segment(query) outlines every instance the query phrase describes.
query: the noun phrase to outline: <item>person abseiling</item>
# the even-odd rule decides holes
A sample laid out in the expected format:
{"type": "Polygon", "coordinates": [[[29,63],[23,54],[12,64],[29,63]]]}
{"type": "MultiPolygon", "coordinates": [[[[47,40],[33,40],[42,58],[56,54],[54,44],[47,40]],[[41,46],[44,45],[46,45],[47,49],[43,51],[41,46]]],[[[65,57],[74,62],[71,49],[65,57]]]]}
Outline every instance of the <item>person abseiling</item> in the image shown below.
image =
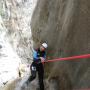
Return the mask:
{"type": "Polygon", "coordinates": [[[34,50],[33,55],[33,61],[30,67],[31,71],[31,75],[28,79],[26,83],[28,84],[33,80],[36,78],[36,73],[38,73],[39,82],[40,90],[44,90],[44,84],[43,80],[44,74],[44,68],[42,63],[46,58],[46,50],[48,46],[47,43],[43,43],[38,49],[34,50]]]}

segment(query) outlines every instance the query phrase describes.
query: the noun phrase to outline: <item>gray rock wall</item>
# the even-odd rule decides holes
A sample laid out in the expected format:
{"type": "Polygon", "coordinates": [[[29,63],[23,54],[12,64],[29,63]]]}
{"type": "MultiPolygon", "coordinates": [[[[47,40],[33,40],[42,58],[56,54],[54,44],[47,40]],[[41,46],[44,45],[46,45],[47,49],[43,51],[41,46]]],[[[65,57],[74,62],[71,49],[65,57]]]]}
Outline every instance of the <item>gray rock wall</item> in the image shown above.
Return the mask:
{"type": "Polygon", "coordinates": [[[12,46],[13,48],[18,54],[22,60],[23,63],[26,63],[30,62],[31,58],[32,60],[32,45],[33,47],[32,42],[33,44],[32,39],[31,28],[30,24],[33,11],[36,4],[37,0],[0,0],[0,14],[4,23],[4,24],[7,29],[7,31],[6,36],[8,40],[12,46]]]}
{"type": "MultiPolygon", "coordinates": [[[[0,0],[0,87],[4,85],[8,82],[12,80],[17,78],[18,77],[18,73],[19,65],[22,63],[29,63],[29,65],[32,60],[32,46],[33,48],[32,41],[31,28],[30,24],[33,11],[36,4],[37,0],[0,0]]],[[[1,87],[0,89],[2,90],[1,87]]]]}
{"type": "MultiPolygon", "coordinates": [[[[86,54],[90,53],[90,1],[88,0],[38,0],[38,2],[32,18],[32,23],[31,23],[33,38],[35,47],[44,41],[46,41],[47,42],[49,46],[47,55],[49,58],[64,57],[72,56],[77,55],[86,54]]],[[[86,88],[90,87],[90,59],[76,59],[78,60],[70,61],[66,61],[50,63],[47,65],[46,63],[46,75],[49,79],[49,80],[52,84],[52,80],[55,81],[59,82],[58,83],[58,88],[60,88],[56,90],[68,90],[78,88],[86,88]],[[54,80],[53,79],[54,77],[54,80]],[[57,80],[58,78],[58,81],[57,80]]]]}
{"type": "Polygon", "coordinates": [[[18,71],[19,65],[21,62],[21,60],[17,54],[13,49],[12,47],[5,37],[7,30],[5,27],[1,17],[0,15],[0,90],[2,90],[1,87],[2,87],[9,81],[11,81],[15,79],[19,76],[18,71]]]}

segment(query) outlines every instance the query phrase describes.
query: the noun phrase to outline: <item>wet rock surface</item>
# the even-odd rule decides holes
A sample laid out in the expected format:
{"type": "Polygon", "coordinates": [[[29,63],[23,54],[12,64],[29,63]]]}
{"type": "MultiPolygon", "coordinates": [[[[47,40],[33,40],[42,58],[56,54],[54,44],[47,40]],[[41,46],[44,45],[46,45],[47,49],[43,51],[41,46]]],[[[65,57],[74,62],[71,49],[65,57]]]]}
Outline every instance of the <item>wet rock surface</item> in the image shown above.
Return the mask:
{"type": "Polygon", "coordinates": [[[36,2],[36,0],[0,0],[0,87],[4,85],[10,81],[14,80],[15,79],[19,76],[18,74],[19,70],[18,69],[20,64],[23,63],[28,63],[30,64],[32,60],[32,41],[31,28],[30,24],[33,10],[35,6],[36,2]]]}
{"type": "MultiPolygon", "coordinates": [[[[46,41],[47,42],[49,46],[47,55],[50,59],[51,58],[65,57],[77,55],[86,54],[90,53],[90,31],[90,9],[90,1],[80,0],[39,0],[36,8],[33,15],[32,20],[31,27],[32,25],[32,31],[34,43],[34,47],[35,47],[44,41],[46,41]]],[[[50,63],[46,64],[46,76],[50,79],[57,77],[58,77],[58,86],[59,90],[71,90],[75,88],[86,88],[90,87],[90,67],[90,63],[89,59],[79,59],[71,61],[66,61],[50,63]]]]}

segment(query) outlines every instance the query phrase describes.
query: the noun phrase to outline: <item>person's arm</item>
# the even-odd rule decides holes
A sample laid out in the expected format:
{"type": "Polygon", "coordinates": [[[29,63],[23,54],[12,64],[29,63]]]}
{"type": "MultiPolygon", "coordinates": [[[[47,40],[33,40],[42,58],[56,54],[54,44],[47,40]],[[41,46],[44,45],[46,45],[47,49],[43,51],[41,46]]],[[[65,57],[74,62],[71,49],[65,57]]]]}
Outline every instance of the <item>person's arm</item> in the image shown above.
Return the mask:
{"type": "Polygon", "coordinates": [[[46,52],[41,58],[40,56],[40,58],[43,63],[46,59],[46,52]]]}
{"type": "Polygon", "coordinates": [[[37,60],[38,59],[39,59],[37,56],[37,51],[35,50],[33,50],[33,58],[37,60]]]}

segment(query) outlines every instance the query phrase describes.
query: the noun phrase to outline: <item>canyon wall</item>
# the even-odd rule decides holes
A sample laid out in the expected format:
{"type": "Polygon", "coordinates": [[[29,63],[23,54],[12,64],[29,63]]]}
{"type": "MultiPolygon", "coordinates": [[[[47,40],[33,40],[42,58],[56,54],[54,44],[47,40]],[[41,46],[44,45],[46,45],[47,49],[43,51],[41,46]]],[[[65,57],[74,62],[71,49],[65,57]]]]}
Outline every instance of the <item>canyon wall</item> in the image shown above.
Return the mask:
{"type": "MultiPolygon", "coordinates": [[[[49,47],[48,48],[47,52],[47,56],[49,59],[61,57],[67,57],[77,55],[87,54],[90,53],[90,1],[88,0],[39,0],[35,9],[32,19],[31,25],[34,43],[34,47],[38,46],[39,44],[43,42],[47,42],[49,47]]],[[[57,87],[58,88],[54,90],[71,90],[77,88],[79,89],[84,88],[89,88],[90,86],[90,59],[75,59],[77,60],[69,61],[56,62],[45,64],[45,69],[46,77],[48,77],[49,81],[52,83],[56,82],[57,87]]]]}
{"type": "Polygon", "coordinates": [[[30,64],[32,60],[32,50],[33,44],[31,32],[31,26],[30,24],[33,11],[36,4],[37,0],[0,0],[0,87],[4,85],[9,81],[16,79],[18,76],[18,69],[20,64],[24,63],[28,63],[30,64]]]}

